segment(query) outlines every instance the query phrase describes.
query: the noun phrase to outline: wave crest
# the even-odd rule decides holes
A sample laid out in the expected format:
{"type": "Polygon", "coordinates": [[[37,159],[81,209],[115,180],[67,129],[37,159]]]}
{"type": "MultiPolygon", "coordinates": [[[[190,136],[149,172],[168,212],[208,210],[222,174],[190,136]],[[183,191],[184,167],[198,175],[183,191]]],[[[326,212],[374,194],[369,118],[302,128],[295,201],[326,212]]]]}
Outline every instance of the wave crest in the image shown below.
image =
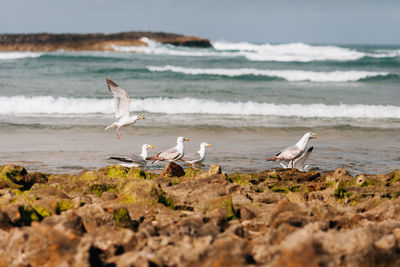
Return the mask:
{"type": "MultiPolygon", "coordinates": [[[[142,111],[152,113],[177,114],[203,114],[226,115],[255,115],[285,117],[314,118],[345,118],[356,119],[360,118],[375,119],[400,119],[400,107],[389,105],[365,105],[361,104],[351,105],[345,104],[337,105],[315,104],[285,104],[259,103],[250,101],[246,102],[222,102],[211,100],[188,98],[171,99],[169,98],[150,98],[146,99],[132,99],[131,110],[137,112],[142,111]]],[[[110,114],[114,112],[114,99],[67,98],[63,97],[42,96],[38,97],[12,96],[14,97],[0,97],[0,114],[30,115],[41,114],[47,115],[72,114],[110,114]]]]}
{"type": "Polygon", "coordinates": [[[156,66],[148,66],[147,69],[154,72],[173,72],[191,75],[215,75],[231,77],[235,77],[248,75],[281,78],[290,81],[301,81],[324,82],[345,82],[356,81],[368,78],[380,76],[386,76],[390,74],[386,72],[351,71],[316,72],[314,71],[290,70],[275,70],[247,68],[233,69],[225,69],[219,68],[211,69],[191,68],[187,68],[176,66],[167,65],[162,67],[156,66]]]}
{"type": "Polygon", "coordinates": [[[42,54],[43,53],[29,52],[0,52],[0,60],[9,60],[13,59],[30,58],[36,58],[41,56],[42,54]]]}

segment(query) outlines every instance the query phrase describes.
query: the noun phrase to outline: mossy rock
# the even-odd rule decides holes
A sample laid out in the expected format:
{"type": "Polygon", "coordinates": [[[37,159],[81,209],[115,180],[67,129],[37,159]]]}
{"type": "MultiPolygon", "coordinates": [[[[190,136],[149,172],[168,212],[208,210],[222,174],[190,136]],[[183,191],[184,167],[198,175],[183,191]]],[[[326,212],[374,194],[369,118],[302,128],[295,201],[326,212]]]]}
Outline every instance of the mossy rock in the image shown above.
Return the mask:
{"type": "Polygon", "coordinates": [[[7,188],[20,189],[22,190],[30,188],[32,184],[26,182],[27,172],[24,167],[10,164],[11,165],[5,165],[1,167],[0,174],[0,189],[3,188],[7,188]]]}
{"type": "Polygon", "coordinates": [[[186,168],[184,177],[187,178],[193,178],[202,174],[206,173],[206,172],[200,169],[198,169],[191,167],[187,167],[189,168],[186,168]]]}
{"type": "Polygon", "coordinates": [[[131,168],[127,174],[127,177],[131,178],[142,179],[151,179],[151,175],[150,173],[143,170],[144,169],[136,168],[131,168]]]}
{"type": "Polygon", "coordinates": [[[56,214],[60,214],[61,212],[66,211],[70,209],[74,208],[75,205],[73,201],[68,199],[61,199],[63,200],[58,200],[56,204],[56,214]]]}
{"type": "Polygon", "coordinates": [[[18,211],[20,214],[20,220],[23,226],[24,225],[30,226],[33,221],[37,221],[37,222],[41,221],[46,217],[52,215],[48,211],[43,208],[39,207],[35,208],[33,206],[27,205],[23,205],[18,207],[18,211]]]}
{"type": "Polygon", "coordinates": [[[104,192],[109,191],[115,191],[117,186],[118,185],[113,184],[99,183],[92,183],[94,184],[90,184],[89,187],[90,191],[95,194],[100,198],[104,192]]]}
{"type": "Polygon", "coordinates": [[[232,203],[232,200],[230,196],[222,196],[208,201],[207,209],[206,212],[218,211],[221,212],[226,219],[229,220],[237,219],[236,215],[235,214],[232,203]]]}
{"type": "Polygon", "coordinates": [[[238,184],[242,186],[246,185],[252,178],[250,175],[238,173],[234,173],[229,175],[228,176],[228,180],[230,180],[230,181],[238,184]]]}
{"type": "Polygon", "coordinates": [[[130,178],[121,183],[119,187],[119,191],[118,202],[126,204],[142,204],[147,206],[151,206],[156,204],[160,202],[160,198],[164,195],[164,193],[158,184],[150,180],[146,180],[134,178],[130,178]]]}
{"type": "Polygon", "coordinates": [[[274,192],[287,194],[291,192],[290,191],[289,189],[284,187],[275,186],[270,189],[274,192]]]}

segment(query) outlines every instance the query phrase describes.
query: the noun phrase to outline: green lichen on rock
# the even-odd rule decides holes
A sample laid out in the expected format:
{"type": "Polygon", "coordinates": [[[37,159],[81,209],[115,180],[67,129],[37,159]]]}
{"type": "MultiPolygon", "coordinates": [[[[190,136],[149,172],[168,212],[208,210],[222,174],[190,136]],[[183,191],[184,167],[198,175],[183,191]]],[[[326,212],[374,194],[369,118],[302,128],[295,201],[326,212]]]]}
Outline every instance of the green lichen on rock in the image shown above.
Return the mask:
{"type": "Polygon", "coordinates": [[[60,214],[61,212],[66,211],[70,209],[74,208],[74,204],[72,200],[62,199],[63,200],[58,200],[56,204],[56,214],[60,214]]]}
{"type": "Polygon", "coordinates": [[[24,189],[24,179],[27,174],[26,170],[23,167],[15,165],[9,164],[11,165],[5,165],[1,167],[0,174],[0,188],[24,189]]]}
{"type": "Polygon", "coordinates": [[[108,166],[107,176],[113,178],[126,178],[128,173],[130,169],[129,168],[118,165],[110,165],[112,166],[108,166]]]}
{"type": "Polygon", "coordinates": [[[123,207],[116,209],[113,212],[113,216],[116,221],[117,225],[120,226],[123,224],[125,224],[131,220],[129,214],[128,210],[125,208],[121,208],[123,207]]]}
{"type": "Polygon", "coordinates": [[[187,167],[189,168],[186,168],[184,177],[187,178],[193,178],[201,174],[203,174],[206,172],[200,169],[198,169],[191,167],[187,167]]]}
{"type": "Polygon", "coordinates": [[[151,179],[151,174],[147,172],[142,169],[138,168],[131,168],[127,174],[127,177],[131,178],[142,179],[151,179]]]}
{"type": "Polygon", "coordinates": [[[270,189],[274,192],[287,194],[291,191],[289,189],[284,187],[275,186],[270,189]]]}
{"type": "Polygon", "coordinates": [[[94,171],[86,171],[78,177],[80,178],[80,179],[88,181],[94,181],[98,179],[99,177],[99,176],[98,172],[94,171]]]}
{"type": "Polygon", "coordinates": [[[90,184],[89,187],[91,192],[96,194],[99,197],[101,197],[104,192],[109,191],[114,191],[116,187],[117,186],[113,184],[97,183],[93,183],[95,184],[90,184]]]}
{"type": "MultiPolygon", "coordinates": [[[[44,214],[39,213],[36,209],[29,205],[23,205],[18,207],[18,212],[19,212],[21,217],[20,220],[21,221],[23,225],[32,225],[30,224],[34,221],[41,221],[45,217],[50,215],[46,213],[44,214]]],[[[42,211],[40,208],[39,211],[42,211]]]]}
{"type": "Polygon", "coordinates": [[[211,200],[208,202],[208,206],[207,211],[214,211],[216,210],[222,213],[226,220],[230,220],[237,219],[233,208],[232,201],[231,197],[227,196],[223,196],[211,200]]]}
{"type": "Polygon", "coordinates": [[[146,180],[134,178],[130,178],[121,182],[118,188],[118,199],[120,203],[129,204],[140,204],[148,206],[154,205],[160,202],[160,198],[162,197],[164,193],[160,187],[157,183],[151,180],[146,180]]]}
{"type": "Polygon", "coordinates": [[[41,206],[37,206],[39,207],[35,207],[36,212],[43,218],[47,217],[53,214],[50,213],[52,212],[50,212],[45,208],[41,206]]]}
{"type": "Polygon", "coordinates": [[[228,175],[228,180],[232,182],[236,183],[242,186],[246,185],[252,178],[250,175],[238,173],[235,173],[228,175]]]}

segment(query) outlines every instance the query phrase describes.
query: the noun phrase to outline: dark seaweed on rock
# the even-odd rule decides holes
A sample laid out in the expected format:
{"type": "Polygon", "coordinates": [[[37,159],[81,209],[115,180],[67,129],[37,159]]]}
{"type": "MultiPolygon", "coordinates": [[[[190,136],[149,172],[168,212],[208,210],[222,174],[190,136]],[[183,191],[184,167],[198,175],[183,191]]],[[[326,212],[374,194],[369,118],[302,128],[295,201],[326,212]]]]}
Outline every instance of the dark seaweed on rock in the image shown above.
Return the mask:
{"type": "Polygon", "coordinates": [[[0,266],[400,266],[400,171],[396,170],[388,174],[351,176],[345,169],[322,173],[314,171],[305,173],[288,170],[269,170],[259,173],[221,173],[221,168],[215,164],[209,172],[198,169],[187,168],[184,173],[175,166],[177,172],[164,170],[170,175],[161,175],[134,168],[129,168],[113,165],[94,171],[84,171],[77,175],[57,175],[29,173],[21,166],[7,165],[0,167],[0,266]]]}

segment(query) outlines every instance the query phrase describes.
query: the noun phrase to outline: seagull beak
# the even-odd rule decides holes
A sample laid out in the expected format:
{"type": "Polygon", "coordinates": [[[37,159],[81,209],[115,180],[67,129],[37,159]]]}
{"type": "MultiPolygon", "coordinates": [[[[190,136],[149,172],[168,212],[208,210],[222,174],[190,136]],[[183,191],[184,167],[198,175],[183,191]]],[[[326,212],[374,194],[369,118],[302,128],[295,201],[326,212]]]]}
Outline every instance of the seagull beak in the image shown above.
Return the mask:
{"type": "Polygon", "coordinates": [[[186,138],[185,141],[190,141],[190,139],[186,138]]]}
{"type": "Polygon", "coordinates": [[[149,148],[154,148],[154,146],[150,145],[149,148]]]}
{"type": "Polygon", "coordinates": [[[311,136],[312,138],[317,139],[319,139],[317,137],[317,133],[312,133],[311,136]]]}
{"type": "Polygon", "coordinates": [[[145,117],[141,116],[139,116],[139,119],[145,119],[145,117]]]}
{"type": "Polygon", "coordinates": [[[208,147],[213,146],[210,144],[205,145],[208,147]]]}

